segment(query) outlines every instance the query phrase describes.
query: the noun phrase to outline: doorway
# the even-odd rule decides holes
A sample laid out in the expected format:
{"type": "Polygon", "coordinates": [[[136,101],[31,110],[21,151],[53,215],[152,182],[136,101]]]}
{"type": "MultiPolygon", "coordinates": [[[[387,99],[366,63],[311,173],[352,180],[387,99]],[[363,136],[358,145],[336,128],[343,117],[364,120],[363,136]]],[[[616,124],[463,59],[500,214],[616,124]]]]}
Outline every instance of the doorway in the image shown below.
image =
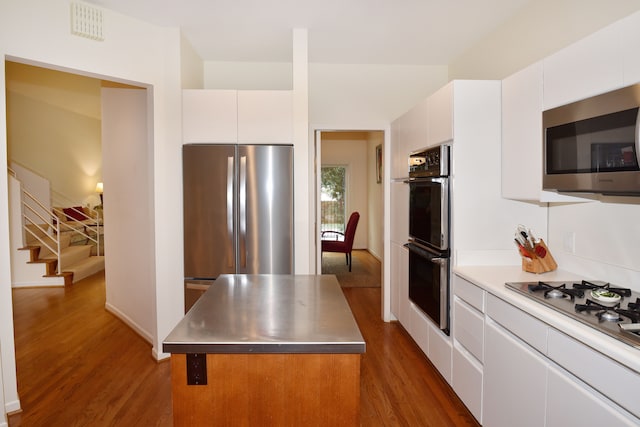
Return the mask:
{"type": "MultiPolygon", "coordinates": [[[[21,86],[22,90],[29,89],[29,96],[18,96],[18,102],[24,104],[40,91],[46,92],[56,103],[41,101],[37,109],[25,109],[38,116],[28,118],[24,123],[37,123],[41,128],[47,123],[71,127],[71,137],[77,137],[69,155],[69,160],[77,160],[85,151],[87,138],[97,138],[102,140],[98,161],[102,162],[101,182],[104,182],[104,202],[105,260],[106,310],[118,317],[153,345],[153,338],[150,332],[155,321],[154,235],[153,192],[153,162],[152,116],[148,111],[152,97],[152,87],[132,85],[117,82],[108,77],[102,78],[90,77],[74,70],[59,70],[46,64],[36,64],[31,61],[14,59],[10,60],[31,67],[30,72],[39,73],[56,71],[63,80],[81,79],[83,84],[53,92],[50,86],[34,77],[34,84],[21,86]],[[75,95],[83,99],[90,97],[98,98],[88,118],[88,109],[79,107],[71,101],[75,95]],[[98,121],[97,130],[87,131],[88,126],[82,126],[89,121],[98,121]],[[92,88],[91,96],[82,91],[92,88]],[[117,114],[126,115],[126,120],[121,120],[117,114]]],[[[70,167],[62,174],[64,179],[71,179],[87,183],[88,191],[95,192],[97,177],[95,163],[78,168],[86,174],[68,178],[70,167]],[[86,178],[88,171],[93,171],[92,181],[86,178]]],[[[50,137],[43,136],[50,152],[40,153],[39,158],[58,162],[59,152],[51,143],[54,132],[49,131],[50,137]]],[[[11,126],[11,110],[14,106],[7,96],[7,127],[11,126]]],[[[12,355],[4,359],[10,368],[16,362],[12,355]]],[[[15,380],[12,373],[7,373],[6,387],[15,380]]],[[[5,90],[11,89],[7,78],[5,90]]],[[[11,139],[17,135],[8,135],[11,139]]]]}
{"type": "Polygon", "coordinates": [[[381,287],[383,283],[382,270],[381,266],[384,260],[384,185],[377,179],[380,165],[376,158],[376,154],[384,144],[385,135],[384,131],[374,130],[369,131],[334,130],[315,132],[317,167],[316,174],[317,236],[318,244],[317,271],[322,274],[335,274],[342,286],[381,287]],[[321,246],[322,232],[328,230],[336,231],[344,233],[347,220],[353,212],[358,212],[360,217],[356,230],[353,246],[351,273],[343,253],[322,253],[321,246]]]}

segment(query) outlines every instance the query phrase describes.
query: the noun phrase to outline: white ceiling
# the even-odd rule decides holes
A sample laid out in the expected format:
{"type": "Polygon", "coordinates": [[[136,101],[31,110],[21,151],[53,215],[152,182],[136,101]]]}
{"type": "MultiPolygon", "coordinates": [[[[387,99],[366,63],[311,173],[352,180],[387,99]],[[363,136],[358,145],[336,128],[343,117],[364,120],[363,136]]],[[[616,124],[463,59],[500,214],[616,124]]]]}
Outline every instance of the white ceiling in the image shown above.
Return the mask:
{"type": "MultiPolygon", "coordinates": [[[[308,28],[308,61],[318,63],[371,64],[444,65],[473,45],[475,41],[512,16],[530,0],[179,0],[88,0],[88,2],[160,26],[179,27],[204,61],[218,61],[290,62],[292,57],[292,28],[308,28]]],[[[104,23],[106,32],[109,24],[107,19],[104,23]]]]}

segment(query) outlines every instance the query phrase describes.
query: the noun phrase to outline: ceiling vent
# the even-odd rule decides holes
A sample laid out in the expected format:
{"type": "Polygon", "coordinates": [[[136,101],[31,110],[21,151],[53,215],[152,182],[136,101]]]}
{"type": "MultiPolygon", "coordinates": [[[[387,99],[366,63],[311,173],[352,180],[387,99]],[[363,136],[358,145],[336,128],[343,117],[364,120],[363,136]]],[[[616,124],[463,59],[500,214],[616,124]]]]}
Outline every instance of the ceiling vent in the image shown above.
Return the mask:
{"type": "Polygon", "coordinates": [[[72,34],[100,41],[104,41],[103,28],[103,13],[100,9],[81,3],[71,3],[71,32],[72,34]]]}

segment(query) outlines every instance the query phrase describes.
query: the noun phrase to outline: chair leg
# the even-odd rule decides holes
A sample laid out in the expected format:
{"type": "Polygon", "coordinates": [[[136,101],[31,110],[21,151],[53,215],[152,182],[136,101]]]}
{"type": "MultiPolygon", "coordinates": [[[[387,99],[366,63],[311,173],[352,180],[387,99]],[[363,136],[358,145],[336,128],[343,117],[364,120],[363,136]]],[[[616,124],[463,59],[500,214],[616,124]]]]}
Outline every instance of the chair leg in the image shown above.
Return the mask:
{"type": "Polygon", "coordinates": [[[352,257],[351,253],[348,253],[347,256],[347,263],[349,267],[349,272],[353,271],[352,270],[352,257]]]}

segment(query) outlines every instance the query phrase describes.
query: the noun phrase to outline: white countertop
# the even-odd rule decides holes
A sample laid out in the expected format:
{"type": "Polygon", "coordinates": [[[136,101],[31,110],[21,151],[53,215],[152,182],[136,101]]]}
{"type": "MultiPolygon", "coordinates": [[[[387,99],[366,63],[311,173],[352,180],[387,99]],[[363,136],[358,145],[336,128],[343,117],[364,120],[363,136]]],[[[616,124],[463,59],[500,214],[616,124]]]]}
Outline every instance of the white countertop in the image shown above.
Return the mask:
{"type": "Polygon", "coordinates": [[[482,288],[497,297],[513,305],[562,332],[615,360],[636,372],[640,373],[640,348],[631,346],[615,339],[565,315],[505,287],[505,282],[546,281],[555,281],[591,279],[572,272],[558,270],[541,274],[526,273],[518,266],[458,266],[453,269],[454,273],[482,288]]]}

